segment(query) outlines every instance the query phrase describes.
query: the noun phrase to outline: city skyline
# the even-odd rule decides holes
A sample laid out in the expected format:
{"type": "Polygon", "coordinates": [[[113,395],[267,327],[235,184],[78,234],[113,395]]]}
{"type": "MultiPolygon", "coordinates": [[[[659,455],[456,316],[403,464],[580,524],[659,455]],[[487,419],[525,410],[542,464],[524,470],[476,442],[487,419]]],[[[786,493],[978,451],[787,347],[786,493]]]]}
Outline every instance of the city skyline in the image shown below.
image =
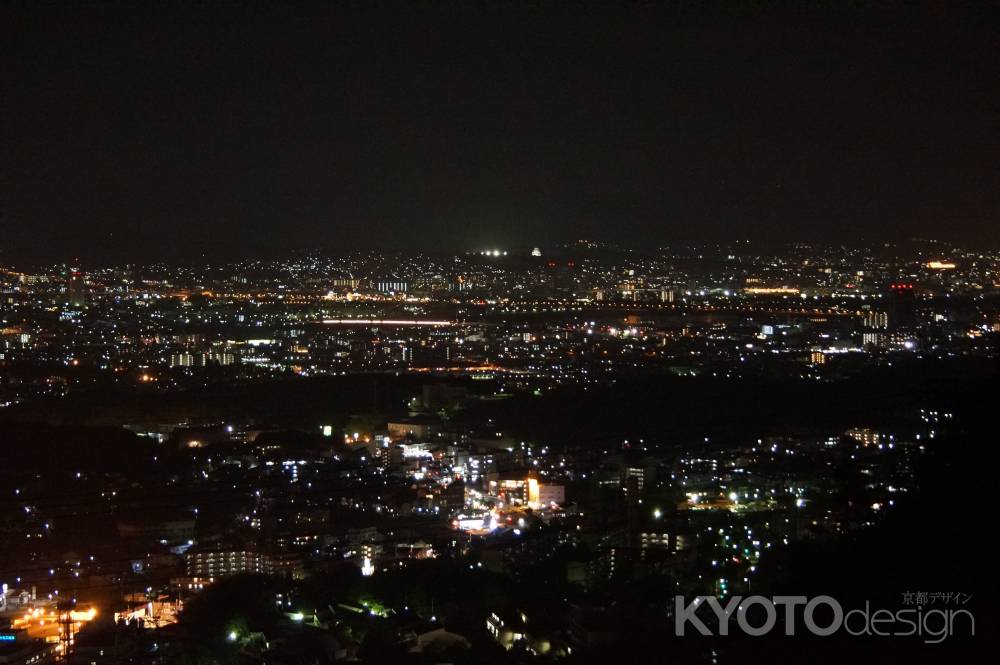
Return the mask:
{"type": "Polygon", "coordinates": [[[59,266],[99,269],[121,266],[222,266],[257,262],[277,264],[305,259],[324,259],[375,256],[399,259],[410,257],[464,260],[478,258],[494,259],[505,263],[603,254],[637,258],[661,256],[686,256],[691,259],[733,254],[760,256],[780,256],[791,251],[809,251],[824,252],[855,251],[886,259],[923,257],[931,261],[972,252],[990,254],[1000,247],[1000,239],[995,243],[967,243],[927,237],[901,237],[878,242],[864,238],[854,238],[831,242],[765,238],[753,239],[739,238],[714,242],[676,242],[657,245],[624,243],[583,238],[566,238],[561,242],[543,244],[526,242],[488,243],[451,249],[446,247],[380,249],[370,246],[348,247],[340,245],[323,246],[315,243],[291,248],[273,246],[249,253],[244,249],[236,249],[223,242],[216,244],[207,243],[199,252],[164,253],[153,248],[128,252],[103,246],[74,247],[68,253],[52,247],[45,247],[38,251],[0,248],[0,268],[23,272],[43,271],[59,266]]]}
{"type": "Polygon", "coordinates": [[[0,9],[0,657],[5,665],[524,665],[983,662],[997,651],[994,556],[996,401],[1000,377],[1000,75],[998,6],[985,3],[645,2],[554,0],[12,2],[0,9]]]}
{"type": "MultiPolygon", "coordinates": [[[[921,622],[921,629],[950,654],[976,653],[991,608],[980,597],[982,573],[956,544],[984,531],[978,508],[990,502],[992,466],[976,462],[991,443],[1000,335],[1000,252],[928,240],[891,246],[789,245],[765,252],[752,243],[636,251],[581,241],[529,251],[495,246],[459,254],[405,252],[303,253],[272,259],[103,265],[69,262],[0,270],[0,439],[4,451],[0,577],[0,637],[35,659],[126,643],[146,665],[166,665],[202,652],[221,660],[252,654],[278,659],[291,647],[309,662],[424,663],[424,649],[464,664],[516,665],[539,655],[573,664],[669,652],[691,665],[771,661],[772,650],[752,650],[691,604],[807,593],[851,609],[870,601],[903,622],[915,613],[950,612],[949,631],[921,622]],[[314,651],[317,636],[338,647],[314,651]],[[927,546],[928,527],[942,545],[927,546]]],[[[925,655],[927,640],[860,641],[848,625],[823,645],[833,663],[845,653],[925,655]]],[[[793,653],[817,648],[792,610],[802,632],[769,643],[793,653]]]]}

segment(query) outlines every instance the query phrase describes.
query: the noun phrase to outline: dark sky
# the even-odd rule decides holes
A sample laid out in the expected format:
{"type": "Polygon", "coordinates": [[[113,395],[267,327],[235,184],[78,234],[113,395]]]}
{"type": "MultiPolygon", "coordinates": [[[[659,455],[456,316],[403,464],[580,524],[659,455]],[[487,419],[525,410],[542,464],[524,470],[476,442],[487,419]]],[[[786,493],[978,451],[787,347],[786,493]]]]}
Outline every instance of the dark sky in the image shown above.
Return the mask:
{"type": "Polygon", "coordinates": [[[807,3],[809,9],[728,3],[714,5],[446,4],[308,5],[217,2],[188,4],[6,3],[1,16],[0,260],[10,262],[20,256],[146,258],[222,253],[253,256],[300,247],[466,249],[498,245],[543,245],[584,237],[641,245],[733,238],[853,241],[924,235],[995,245],[1000,212],[1000,23],[991,3],[933,7],[807,3]]]}

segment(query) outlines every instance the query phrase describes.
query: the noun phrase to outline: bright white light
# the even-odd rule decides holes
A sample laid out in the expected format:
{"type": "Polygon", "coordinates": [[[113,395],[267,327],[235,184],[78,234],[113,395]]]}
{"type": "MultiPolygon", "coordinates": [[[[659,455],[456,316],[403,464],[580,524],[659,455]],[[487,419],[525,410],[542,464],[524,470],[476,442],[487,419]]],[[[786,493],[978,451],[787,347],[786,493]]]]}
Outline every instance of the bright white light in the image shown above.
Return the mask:
{"type": "Polygon", "coordinates": [[[329,325],[379,325],[402,326],[441,326],[450,325],[451,321],[431,320],[416,320],[394,319],[324,319],[323,323],[329,325]]]}

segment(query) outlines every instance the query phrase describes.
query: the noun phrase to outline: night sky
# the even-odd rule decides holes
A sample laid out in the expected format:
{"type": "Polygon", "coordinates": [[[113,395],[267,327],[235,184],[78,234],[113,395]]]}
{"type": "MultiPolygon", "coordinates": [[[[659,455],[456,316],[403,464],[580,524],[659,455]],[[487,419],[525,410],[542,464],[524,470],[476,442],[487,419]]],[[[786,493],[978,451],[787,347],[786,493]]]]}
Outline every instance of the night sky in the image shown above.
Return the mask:
{"type": "Polygon", "coordinates": [[[162,8],[83,2],[4,4],[0,17],[0,263],[23,257],[121,259],[262,256],[298,248],[459,250],[544,245],[585,237],[641,246],[734,238],[865,242],[922,235],[996,246],[1000,214],[1000,23],[991,3],[928,9],[910,6],[808,3],[809,9],[728,3],[710,5],[435,3],[286,6],[278,3],[170,3],[162,8]]]}

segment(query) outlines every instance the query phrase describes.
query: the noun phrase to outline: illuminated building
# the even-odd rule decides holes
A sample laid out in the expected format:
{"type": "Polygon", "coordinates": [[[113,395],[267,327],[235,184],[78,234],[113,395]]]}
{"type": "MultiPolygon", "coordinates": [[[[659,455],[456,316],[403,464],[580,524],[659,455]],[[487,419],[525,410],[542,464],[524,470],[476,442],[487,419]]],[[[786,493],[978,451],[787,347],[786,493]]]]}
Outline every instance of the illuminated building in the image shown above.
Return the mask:
{"type": "Polygon", "coordinates": [[[0,663],[9,663],[13,665],[35,665],[36,663],[51,662],[55,656],[60,645],[57,641],[47,641],[30,637],[27,628],[17,629],[0,629],[0,663]]]}
{"type": "Polygon", "coordinates": [[[70,271],[67,288],[68,304],[74,307],[82,307],[86,305],[86,286],[84,277],[79,266],[75,266],[70,271]]]}
{"type": "Polygon", "coordinates": [[[238,360],[234,354],[226,352],[211,352],[205,356],[206,362],[215,363],[222,366],[227,366],[235,364],[238,360]]]}
{"type": "Polygon", "coordinates": [[[529,472],[519,471],[504,473],[490,473],[488,483],[488,493],[503,500],[507,504],[529,506],[533,508],[549,507],[553,504],[560,505],[565,502],[565,490],[563,485],[542,483],[529,472]]]}
{"type": "Polygon", "coordinates": [[[376,555],[380,549],[374,543],[366,543],[361,546],[361,564],[360,568],[363,576],[370,576],[374,574],[375,568],[373,561],[375,560],[376,555]]]}
{"type": "Polygon", "coordinates": [[[636,490],[641,493],[648,482],[651,482],[655,476],[655,469],[641,466],[627,466],[622,469],[621,482],[623,487],[627,489],[630,483],[634,484],[636,490]]]}
{"type": "Polygon", "coordinates": [[[890,285],[887,303],[887,323],[890,330],[908,329],[916,326],[916,305],[914,293],[914,288],[913,284],[898,283],[890,285]]]}
{"type": "Polygon", "coordinates": [[[565,488],[561,485],[546,483],[539,483],[538,490],[537,504],[542,507],[547,507],[554,504],[562,506],[565,502],[565,488]]]}
{"type": "Polygon", "coordinates": [[[122,621],[135,626],[140,626],[152,629],[177,623],[178,617],[182,604],[177,601],[154,600],[144,594],[131,594],[126,601],[126,607],[119,611],[115,612],[115,621],[122,621]]]}
{"type": "Polygon", "coordinates": [[[551,484],[547,485],[542,483],[529,472],[519,471],[500,473],[492,472],[488,474],[488,493],[512,505],[528,505],[535,508],[549,505],[553,503],[559,504],[565,502],[565,494],[563,486],[551,484]]]}
{"type": "Polygon", "coordinates": [[[688,535],[658,530],[649,530],[643,529],[639,534],[639,545],[641,549],[659,549],[674,552],[686,551],[693,547],[693,543],[692,538],[688,535]]]}
{"type": "Polygon", "coordinates": [[[409,286],[406,282],[400,281],[378,281],[375,285],[377,291],[384,293],[404,293],[409,290],[409,286]]]}
{"type": "Polygon", "coordinates": [[[869,310],[862,315],[862,320],[863,326],[867,329],[876,329],[883,330],[888,327],[888,315],[884,312],[869,310]]]}
{"type": "Polygon", "coordinates": [[[486,625],[487,629],[494,638],[504,649],[509,650],[513,647],[515,643],[525,639],[525,635],[526,631],[525,622],[520,615],[502,617],[500,613],[494,612],[487,618],[486,625]]]}
{"type": "Polygon", "coordinates": [[[477,453],[475,454],[469,454],[465,463],[467,479],[471,482],[475,483],[485,476],[495,471],[496,467],[496,461],[493,453],[477,453]]]}
{"type": "Polygon", "coordinates": [[[862,342],[865,347],[880,347],[884,345],[885,337],[882,333],[876,332],[864,332],[862,335],[862,342]]]}
{"type": "Polygon", "coordinates": [[[186,570],[188,577],[210,578],[214,579],[241,574],[259,574],[284,576],[297,578],[302,576],[302,562],[297,556],[288,554],[280,555],[262,553],[247,549],[234,549],[232,550],[202,550],[188,551],[185,557],[186,570]]]}
{"type": "Polygon", "coordinates": [[[846,435],[854,439],[866,447],[871,446],[875,446],[879,443],[880,437],[878,432],[869,428],[853,428],[845,432],[846,435]]]}
{"type": "Polygon", "coordinates": [[[489,494],[499,498],[506,503],[514,505],[527,505],[534,499],[537,503],[538,493],[538,479],[530,478],[523,471],[503,474],[491,474],[496,476],[488,481],[489,494]]]}
{"type": "Polygon", "coordinates": [[[35,599],[34,593],[28,591],[9,588],[7,584],[3,584],[2,591],[0,594],[0,613],[9,612],[15,612],[29,606],[35,599]]]}
{"type": "Polygon", "coordinates": [[[187,353],[178,353],[176,354],[172,354],[170,358],[170,367],[192,367],[203,363],[196,363],[196,358],[193,354],[187,353]]]}

